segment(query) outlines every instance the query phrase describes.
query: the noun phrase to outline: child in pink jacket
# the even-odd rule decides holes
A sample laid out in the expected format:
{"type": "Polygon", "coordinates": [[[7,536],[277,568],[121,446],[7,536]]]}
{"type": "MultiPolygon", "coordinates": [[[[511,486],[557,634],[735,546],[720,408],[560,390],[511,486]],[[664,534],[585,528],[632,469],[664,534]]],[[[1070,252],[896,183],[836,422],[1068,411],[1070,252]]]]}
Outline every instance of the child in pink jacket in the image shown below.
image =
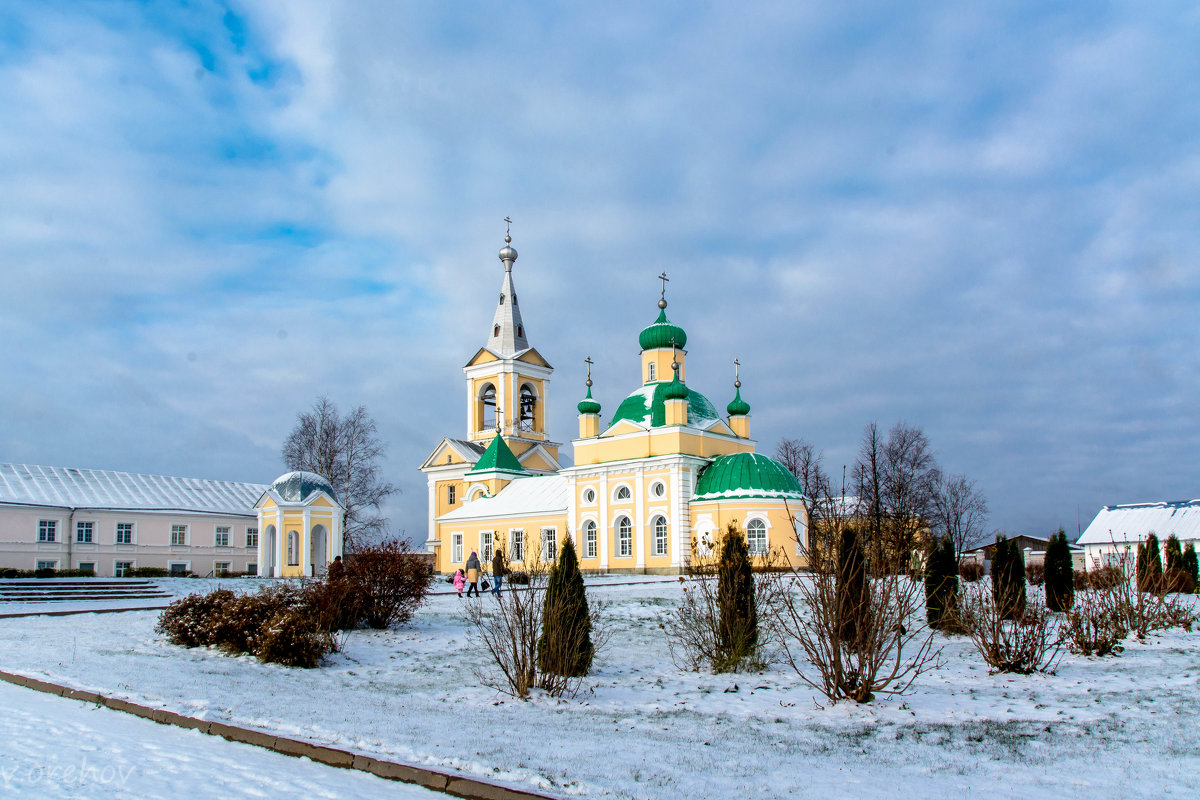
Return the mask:
{"type": "Polygon", "coordinates": [[[458,569],[453,578],[453,584],[457,591],[459,597],[461,598],[464,586],[466,582],[464,573],[462,569],[458,569]]]}

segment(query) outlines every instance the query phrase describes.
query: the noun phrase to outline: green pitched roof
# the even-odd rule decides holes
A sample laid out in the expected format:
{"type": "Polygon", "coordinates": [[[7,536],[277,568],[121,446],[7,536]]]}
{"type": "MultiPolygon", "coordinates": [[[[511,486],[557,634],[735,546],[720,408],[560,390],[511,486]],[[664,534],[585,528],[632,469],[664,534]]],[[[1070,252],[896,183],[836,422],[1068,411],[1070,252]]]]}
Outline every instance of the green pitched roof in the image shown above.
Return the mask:
{"type": "Polygon", "coordinates": [[[700,474],[692,501],[728,499],[769,498],[801,500],[805,497],[797,479],[779,462],[769,457],[753,453],[740,453],[717,457],[700,474]]]}
{"type": "Polygon", "coordinates": [[[720,416],[708,398],[682,384],[674,384],[670,382],[659,382],[640,387],[621,402],[609,426],[625,419],[646,427],[660,427],[666,424],[665,402],[673,385],[685,387],[687,394],[687,425],[694,427],[707,428],[712,422],[720,420],[720,416]]]}
{"type": "Polygon", "coordinates": [[[475,465],[473,469],[466,473],[467,476],[477,476],[482,473],[489,472],[496,472],[511,473],[523,475],[529,474],[527,470],[523,467],[499,433],[494,438],[475,465]]]}

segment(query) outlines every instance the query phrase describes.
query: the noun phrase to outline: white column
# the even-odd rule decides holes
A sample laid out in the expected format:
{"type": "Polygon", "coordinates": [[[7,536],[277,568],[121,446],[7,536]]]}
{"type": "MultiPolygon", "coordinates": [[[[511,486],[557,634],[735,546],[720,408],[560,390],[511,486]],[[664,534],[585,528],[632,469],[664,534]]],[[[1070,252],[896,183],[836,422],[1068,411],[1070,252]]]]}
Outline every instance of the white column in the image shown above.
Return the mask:
{"type": "Polygon", "coordinates": [[[427,504],[428,514],[428,530],[426,547],[426,551],[430,553],[435,552],[434,547],[428,543],[436,538],[436,504],[437,500],[436,493],[435,478],[432,474],[428,476],[427,504]]]}
{"type": "Polygon", "coordinates": [[[314,566],[310,566],[312,557],[311,548],[311,509],[305,508],[302,514],[302,521],[303,529],[300,536],[300,552],[299,565],[301,566],[303,574],[311,576],[314,570],[314,566]]]}
{"type": "Polygon", "coordinates": [[[639,467],[634,474],[635,485],[634,490],[635,505],[634,538],[635,569],[645,569],[645,562],[646,538],[645,532],[647,523],[645,505],[645,470],[639,467]]]}
{"type": "Polygon", "coordinates": [[[284,517],[282,508],[276,506],[276,524],[275,551],[273,555],[274,566],[274,577],[281,577],[283,569],[284,559],[284,555],[286,547],[286,532],[284,529],[284,517]]]}
{"type": "Polygon", "coordinates": [[[609,517],[608,503],[609,491],[608,476],[606,471],[602,476],[598,490],[599,510],[598,530],[600,567],[601,571],[608,571],[610,552],[609,546],[610,540],[614,533],[612,526],[612,521],[609,517]]]}

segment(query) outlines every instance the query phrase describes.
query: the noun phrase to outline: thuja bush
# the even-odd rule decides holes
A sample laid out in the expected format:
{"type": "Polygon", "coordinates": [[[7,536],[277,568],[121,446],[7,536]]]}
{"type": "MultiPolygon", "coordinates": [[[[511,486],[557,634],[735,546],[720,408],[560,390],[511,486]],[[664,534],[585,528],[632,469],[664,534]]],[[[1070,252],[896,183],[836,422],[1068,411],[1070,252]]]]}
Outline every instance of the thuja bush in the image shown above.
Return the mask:
{"type": "Polygon", "coordinates": [[[746,539],[732,524],[725,536],[720,550],[718,568],[718,643],[722,664],[714,665],[717,672],[731,670],[752,658],[758,643],[758,617],[755,602],[755,589],[746,539]]]}
{"type": "Polygon", "coordinates": [[[1184,556],[1178,539],[1173,533],[1165,543],[1164,551],[1165,567],[1162,578],[1164,592],[1191,594],[1196,590],[1196,580],[1185,564],[1184,556]]]}
{"type": "Polygon", "coordinates": [[[960,631],[957,617],[959,592],[958,579],[958,567],[954,544],[950,535],[936,540],[928,553],[924,578],[927,622],[933,628],[945,631],[960,631]]]}
{"type": "Polygon", "coordinates": [[[1136,564],[1136,582],[1138,592],[1160,593],[1162,589],[1162,565],[1159,541],[1156,534],[1151,532],[1144,543],[1138,544],[1136,564]]]}
{"type": "Polygon", "coordinates": [[[1200,565],[1194,543],[1189,542],[1183,552],[1183,567],[1191,579],[1194,593],[1200,590],[1200,565]]]}
{"type": "Polygon", "coordinates": [[[1000,535],[996,541],[996,548],[992,566],[992,603],[1004,619],[1018,620],[1023,617],[1026,605],[1026,580],[1023,555],[1015,542],[1000,535]]]}
{"type": "Polygon", "coordinates": [[[582,575],[572,540],[567,536],[559,558],[551,569],[544,600],[542,634],[537,643],[538,668],[545,679],[543,683],[555,683],[561,678],[582,677],[588,673],[593,659],[593,645],[591,639],[591,619],[582,575]]]}
{"type": "Polygon", "coordinates": [[[1047,549],[1044,563],[1046,600],[1047,606],[1051,611],[1060,612],[1070,611],[1074,602],[1075,578],[1069,544],[1064,530],[1060,529],[1050,540],[1047,549]]]}

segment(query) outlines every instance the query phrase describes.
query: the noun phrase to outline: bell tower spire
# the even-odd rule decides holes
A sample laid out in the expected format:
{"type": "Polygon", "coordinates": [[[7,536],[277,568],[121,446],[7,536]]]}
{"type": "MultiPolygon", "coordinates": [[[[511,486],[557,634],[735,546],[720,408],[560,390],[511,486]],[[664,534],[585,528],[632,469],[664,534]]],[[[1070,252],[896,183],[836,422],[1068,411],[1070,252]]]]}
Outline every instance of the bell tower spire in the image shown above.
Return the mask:
{"type": "Polygon", "coordinates": [[[500,249],[498,256],[504,267],[505,271],[497,307],[486,347],[495,354],[503,358],[513,357],[529,348],[512,277],[513,266],[519,254],[511,245],[511,218],[506,217],[506,234],[504,239],[505,245],[500,249]]]}

